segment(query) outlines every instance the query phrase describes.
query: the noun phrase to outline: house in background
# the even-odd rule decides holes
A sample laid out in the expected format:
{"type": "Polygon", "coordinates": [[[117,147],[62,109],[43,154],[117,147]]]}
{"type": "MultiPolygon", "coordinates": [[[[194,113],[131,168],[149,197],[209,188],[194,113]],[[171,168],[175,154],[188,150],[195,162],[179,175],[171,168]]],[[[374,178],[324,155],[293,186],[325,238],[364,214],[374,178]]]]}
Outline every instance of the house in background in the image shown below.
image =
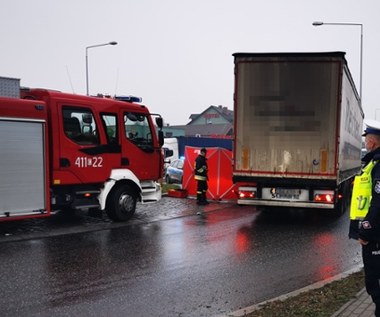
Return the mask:
{"type": "Polygon", "coordinates": [[[191,120],[188,124],[184,125],[167,126],[163,128],[165,137],[189,136],[204,137],[227,138],[231,138],[233,130],[233,111],[220,105],[216,107],[212,105],[199,114],[191,114],[190,119],[191,120]]]}
{"type": "Polygon", "coordinates": [[[164,135],[165,138],[180,137],[185,136],[185,131],[183,127],[184,126],[173,126],[167,125],[162,128],[164,135]]]}

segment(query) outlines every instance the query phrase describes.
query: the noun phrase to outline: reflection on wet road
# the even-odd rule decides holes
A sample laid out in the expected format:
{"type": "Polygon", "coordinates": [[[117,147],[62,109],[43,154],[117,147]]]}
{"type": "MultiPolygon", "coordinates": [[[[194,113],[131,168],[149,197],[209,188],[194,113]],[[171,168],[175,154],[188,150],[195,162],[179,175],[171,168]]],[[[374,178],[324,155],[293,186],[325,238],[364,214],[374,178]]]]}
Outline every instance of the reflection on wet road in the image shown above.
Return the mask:
{"type": "MultiPolygon", "coordinates": [[[[150,222],[140,220],[121,226],[102,226],[94,230],[45,237],[6,242],[0,238],[0,270],[1,282],[0,315],[5,316],[213,316],[245,307],[297,289],[347,270],[360,263],[360,247],[347,238],[348,219],[346,215],[338,219],[328,217],[318,212],[274,211],[260,212],[248,207],[241,207],[230,204],[212,204],[205,216],[195,216],[196,205],[192,202],[186,202],[188,212],[179,217],[150,222]]],[[[179,201],[178,210],[183,207],[179,201]]]]}

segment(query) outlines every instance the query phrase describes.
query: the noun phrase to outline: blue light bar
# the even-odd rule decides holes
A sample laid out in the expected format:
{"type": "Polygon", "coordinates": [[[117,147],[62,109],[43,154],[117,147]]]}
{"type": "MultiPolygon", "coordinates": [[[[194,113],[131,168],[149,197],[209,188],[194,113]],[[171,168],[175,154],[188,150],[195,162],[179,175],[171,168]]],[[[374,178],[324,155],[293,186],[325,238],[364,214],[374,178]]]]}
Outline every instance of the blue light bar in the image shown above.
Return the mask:
{"type": "Polygon", "coordinates": [[[142,98],[140,97],[133,96],[129,95],[130,96],[115,96],[115,99],[120,101],[131,102],[135,102],[140,103],[142,102],[142,98]]]}

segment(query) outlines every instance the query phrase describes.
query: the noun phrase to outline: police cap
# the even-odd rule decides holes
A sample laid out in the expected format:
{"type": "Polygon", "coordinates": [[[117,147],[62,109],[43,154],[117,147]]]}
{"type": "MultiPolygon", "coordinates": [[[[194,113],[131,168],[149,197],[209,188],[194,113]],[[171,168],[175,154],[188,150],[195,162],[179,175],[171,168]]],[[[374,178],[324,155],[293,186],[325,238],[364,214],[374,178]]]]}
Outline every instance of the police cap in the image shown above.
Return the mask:
{"type": "Polygon", "coordinates": [[[366,129],[365,129],[363,134],[362,135],[362,136],[366,136],[367,134],[371,134],[380,135],[380,122],[375,120],[373,120],[367,119],[369,120],[365,120],[364,123],[366,125],[366,129]]]}

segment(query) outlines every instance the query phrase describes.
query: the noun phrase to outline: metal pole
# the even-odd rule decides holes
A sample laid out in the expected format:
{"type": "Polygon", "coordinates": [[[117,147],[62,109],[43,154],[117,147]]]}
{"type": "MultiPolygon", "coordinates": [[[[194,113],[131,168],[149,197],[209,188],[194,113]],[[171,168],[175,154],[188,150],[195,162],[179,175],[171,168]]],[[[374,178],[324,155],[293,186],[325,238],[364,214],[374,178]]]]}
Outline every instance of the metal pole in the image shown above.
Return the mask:
{"type": "Polygon", "coordinates": [[[360,93],[359,91],[360,97],[360,104],[362,107],[362,86],[363,66],[363,24],[357,23],[329,23],[317,21],[312,23],[313,26],[331,25],[355,26],[360,26],[361,28],[360,50],[360,93]]]}
{"type": "Polygon", "coordinates": [[[91,48],[103,46],[112,45],[117,45],[118,43],[114,41],[111,42],[100,44],[88,46],[85,49],[85,55],[86,73],[86,92],[87,96],[89,95],[89,91],[88,66],[88,49],[91,48]]]}
{"type": "Polygon", "coordinates": [[[88,47],[86,47],[85,61],[86,63],[86,94],[88,97],[89,93],[89,89],[88,76],[88,47]]]}

